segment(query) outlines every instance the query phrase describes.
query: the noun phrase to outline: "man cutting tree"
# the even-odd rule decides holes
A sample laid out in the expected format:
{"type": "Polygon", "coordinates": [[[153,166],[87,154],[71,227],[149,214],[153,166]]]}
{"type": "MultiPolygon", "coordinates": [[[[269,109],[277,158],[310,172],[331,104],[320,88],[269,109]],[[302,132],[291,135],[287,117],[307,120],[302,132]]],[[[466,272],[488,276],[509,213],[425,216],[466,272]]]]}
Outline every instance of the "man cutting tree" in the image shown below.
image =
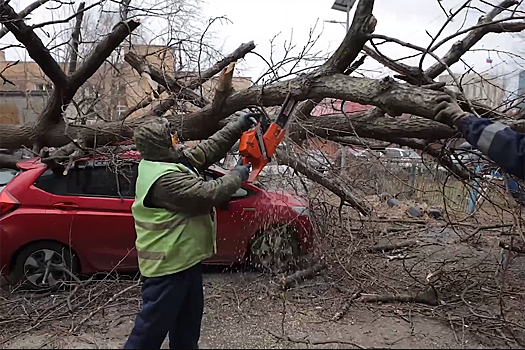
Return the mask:
{"type": "Polygon", "coordinates": [[[196,147],[185,149],[178,142],[174,142],[170,123],[164,118],[140,126],[135,132],[134,139],[137,148],[143,158],[139,164],[135,200],[132,209],[137,237],[136,244],[139,266],[143,282],[142,290],[143,308],[137,316],[133,330],[125,346],[126,349],[159,349],[168,333],[171,349],[198,349],[203,308],[203,292],[201,262],[216,253],[215,234],[215,206],[228,200],[248,178],[250,171],[249,165],[239,165],[231,172],[213,181],[204,181],[199,173],[225,156],[244,131],[248,131],[257,115],[244,113],[236,122],[229,124],[196,147]]]}

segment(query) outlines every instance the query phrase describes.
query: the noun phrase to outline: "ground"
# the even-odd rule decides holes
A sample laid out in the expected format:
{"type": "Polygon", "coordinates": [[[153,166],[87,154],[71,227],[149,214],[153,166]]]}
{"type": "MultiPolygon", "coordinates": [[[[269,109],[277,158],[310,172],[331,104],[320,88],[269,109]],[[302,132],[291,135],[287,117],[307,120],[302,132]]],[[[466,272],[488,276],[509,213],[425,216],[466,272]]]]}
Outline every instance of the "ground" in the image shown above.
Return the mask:
{"type": "MultiPolygon", "coordinates": [[[[365,220],[345,206],[339,215],[336,201],[332,206],[325,205],[312,211],[312,220],[320,228],[316,235],[315,263],[324,265],[322,271],[311,278],[293,284],[286,291],[282,287],[282,274],[257,273],[246,268],[207,269],[205,273],[205,308],[200,346],[204,348],[502,348],[521,348],[525,342],[525,319],[522,306],[525,300],[525,260],[517,253],[501,248],[499,244],[509,244],[513,250],[523,250],[519,244],[521,233],[509,227],[510,217],[499,218],[493,213],[485,217],[436,219],[425,216],[416,219],[408,217],[404,208],[389,208],[385,203],[375,202],[376,216],[365,220]]],[[[133,325],[134,318],[140,307],[140,284],[131,276],[111,276],[86,279],[61,292],[37,294],[28,292],[4,290],[0,296],[0,348],[122,348],[133,325]]]]}
{"type": "MultiPolygon", "coordinates": [[[[325,341],[330,340],[339,340],[351,342],[363,347],[422,348],[453,348],[458,346],[450,326],[431,319],[400,311],[395,305],[383,307],[360,305],[351,308],[342,320],[335,322],[328,319],[324,305],[336,302],[337,296],[321,296],[311,295],[307,300],[287,300],[284,328],[286,335],[295,340],[325,341]]],[[[276,338],[282,334],[283,304],[282,299],[266,292],[267,276],[246,272],[226,273],[228,274],[209,273],[205,274],[205,285],[206,303],[200,344],[202,348],[282,348],[305,347],[307,345],[276,338]],[[249,296],[245,293],[250,290],[249,296]]],[[[20,334],[2,346],[8,348],[121,348],[132,328],[137,304],[138,292],[127,306],[119,306],[107,311],[104,316],[97,317],[80,332],[70,333],[70,324],[55,322],[55,326],[20,334]]],[[[348,344],[329,343],[310,347],[331,348],[355,348],[348,344]]],[[[321,276],[302,289],[316,288],[311,284],[324,283],[321,276]]],[[[474,347],[482,347],[478,343],[474,347]]]]}

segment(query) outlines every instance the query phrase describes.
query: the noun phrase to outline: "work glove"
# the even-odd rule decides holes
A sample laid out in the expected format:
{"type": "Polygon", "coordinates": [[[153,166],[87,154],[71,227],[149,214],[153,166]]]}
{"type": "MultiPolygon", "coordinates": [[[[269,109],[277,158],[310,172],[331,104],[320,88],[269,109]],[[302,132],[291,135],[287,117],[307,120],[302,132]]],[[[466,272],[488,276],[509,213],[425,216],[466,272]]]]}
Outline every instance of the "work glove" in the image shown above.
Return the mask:
{"type": "Polygon", "coordinates": [[[452,127],[458,124],[460,120],[468,114],[468,113],[462,110],[454,97],[447,95],[442,95],[435,99],[437,104],[434,110],[435,116],[435,120],[448,125],[452,127]]]}
{"type": "Polygon", "coordinates": [[[243,182],[247,181],[249,177],[251,169],[251,164],[246,164],[248,165],[236,165],[234,168],[234,172],[238,173],[240,175],[243,182]]]}
{"type": "Polygon", "coordinates": [[[255,113],[243,113],[239,118],[237,122],[243,132],[247,131],[248,130],[257,124],[261,118],[261,114],[255,113]]]}

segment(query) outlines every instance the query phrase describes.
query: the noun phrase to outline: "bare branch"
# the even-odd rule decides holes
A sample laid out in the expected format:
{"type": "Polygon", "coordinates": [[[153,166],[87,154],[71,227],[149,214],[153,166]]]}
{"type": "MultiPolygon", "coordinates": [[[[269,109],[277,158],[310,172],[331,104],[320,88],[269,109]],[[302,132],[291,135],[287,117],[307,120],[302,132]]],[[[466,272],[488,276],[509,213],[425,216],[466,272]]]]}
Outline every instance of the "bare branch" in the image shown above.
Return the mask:
{"type": "Polygon", "coordinates": [[[322,174],[308,166],[294,156],[282,150],[276,150],[277,158],[280,164],[287,165],[291,167],[307,177],[308,178],[322,185],[337,195],[344,201],[350,204],[354,208],[364,215],[369,215],[371,211],[370,207],[364,202],[347,186],[341,181],[336,181],[327,177],[324,177],[322,174]]]}
{"type": "Polygon", "coordinates": [[[187,84],[187,88],[194,89],[201,85],[215,75],[220,72],[231,63],[243,58],[250,52],[255,49],[255,45],[253,41],[249,41],[251,42],[241,44],[238,48],[208,69],[202,72],[200,76],[191,81],[187,84]]]}
{"type": "Polygon", "coordinates": [[[358,5],[351,25],[343,41],[339,47],[320,69],[320,71],[324,73],[335,72],[343,73],[357,57],[365,44],[368,40],[370,34],[374,32],[377,21],[372,14],[374,4],[374,0],[361,0],[358,5]]]}
{"type": "MultiPolygon", "coordinates": [[[[459,61],[462,55],[475,45],[485,35],[495,29],[495,27],[488,26],[494,19],[498,15],[505,9],[518,3],[514,0],[505,0],[496,7],[485,16],[479,19],[477,28],[469,31],[468,35],[463,39],[455,43],[447,53],[442,58],[443,64],[439,61],[430,67],[425,71],[425,75],[433,79],[437,77],[447,69],[447,67],[459,61]]],[[[445,38],[434,46],[432,50],[438,47],[451,38],[445,38]]]]}
{"type": "Polygon", "coordinates": [[[30,27],[28,27],[11,6],[4,2],[0,6],[0,21],[4,24],[6,28],[12,32],[16,39],[24,45],[30,56],[39,65],[42,70],[56,86],[65,86],[67,83],[67,77],[58,64],[45,47],[41,40],[33,31],[30,27]]]}
{"type": "MultiPolygon", "coordinates": [[[[19,18],[24,18],[26,17],[32,12],[49,1],[50,0],[36,0],[21,11],[17,14],[19,18]]],[[[3,26],[0,30],[0,39],[4,37],[9,31],[8,27],[3,26]]]]}
{"type": "Polygon", "coordinates": [[[199,107],[204,107],[209,103],[208,101],[193,91],[179,84],[175,79],[164,72],[155,65],[150,63],[143,57],[139,56],[133,52],[129,52],[125,54],[125,59],[139,74],[148,73],[155,82],[165,87],[167,91],[169,91],[173,94],[177,94],[184,99],[199,107]]]}
{"type": "Polygon", "coordinates": [[[69,75],[73,74],[76,70],[78,58],[78,51],[80,42],[81,26],[83,18],[84,13],[83,9],[85,8],[85,2],[81,2],[78,8],[77,13],[75,28],[72,34],[71,42],[71,50],[70,63],[68,71],[69,75]]]}
{"type": "Polygon", "coordinates": [[[233,62],[226,66],[222,71],[219,77],[216,89],[214,98],[212,104],[212,109],[216,110],[220,110],[225,99],[230,95],[233,90],[232,84],[232,80],[234,71],[235,63],[233,62]]]}
{"type": "Polygon", "coordinates": [[[70,78],[70,89],[75,90],[76,91],[88,78],[92,76],[116,48],[123,42],[126,37],[140,25],[140,22],[136,20],[130,20],[126,22],[120,22],[115,26],[110,34],[109,34],[97,45],[93,51],[70,78]]]}

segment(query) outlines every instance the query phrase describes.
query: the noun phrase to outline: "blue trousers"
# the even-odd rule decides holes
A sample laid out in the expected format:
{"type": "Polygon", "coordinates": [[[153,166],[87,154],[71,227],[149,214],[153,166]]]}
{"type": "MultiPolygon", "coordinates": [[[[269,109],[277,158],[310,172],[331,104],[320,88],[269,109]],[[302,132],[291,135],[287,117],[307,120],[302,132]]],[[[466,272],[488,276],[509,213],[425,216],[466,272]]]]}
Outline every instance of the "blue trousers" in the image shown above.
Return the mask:
{"type": "Polygon", "coordinates": [[[142,294],[143,308],[137,316],[134,327],[125,345],[124,349],[160,349],[165,337],[169,334],[170,349],[198,349],[198,343],[200,336],[200,332],[204,301],[203,295],[202,272],[201,264],[199,264],[189,269],[172,275],[152,278],[143,278],[142,294]]]}

